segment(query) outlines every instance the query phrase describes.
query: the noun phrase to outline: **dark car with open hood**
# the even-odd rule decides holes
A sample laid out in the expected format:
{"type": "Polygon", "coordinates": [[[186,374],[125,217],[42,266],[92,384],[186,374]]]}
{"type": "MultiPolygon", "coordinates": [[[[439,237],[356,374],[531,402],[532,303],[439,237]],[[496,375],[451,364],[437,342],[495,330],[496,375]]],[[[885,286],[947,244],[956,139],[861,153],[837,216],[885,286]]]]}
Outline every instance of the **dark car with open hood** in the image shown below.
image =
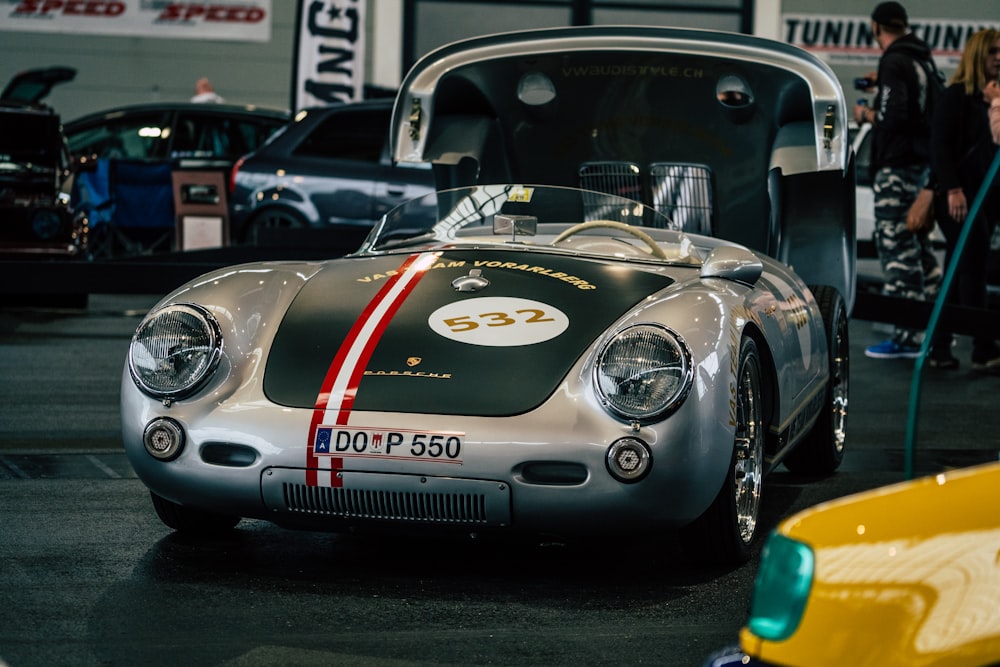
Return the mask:
{"type": "Polygon", "coordinates": [[[66,67],[52,67],[19,73],[7,85],[0,96],[0,256],[74,256],[80,253],[85,242],[85,235],[74,221],[69,204],[68,185],[72,170],[59,114],[41,102],[54,85],[72,80],[77,73],[74,69],[66,67]]]}

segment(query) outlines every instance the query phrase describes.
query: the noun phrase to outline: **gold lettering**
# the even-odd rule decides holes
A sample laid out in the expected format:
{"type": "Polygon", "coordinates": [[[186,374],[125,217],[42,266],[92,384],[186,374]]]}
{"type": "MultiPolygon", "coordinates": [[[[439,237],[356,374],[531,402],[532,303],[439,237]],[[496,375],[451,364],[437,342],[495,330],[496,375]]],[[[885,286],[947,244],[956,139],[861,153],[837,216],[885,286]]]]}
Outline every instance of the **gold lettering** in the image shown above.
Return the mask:
{"type": "MultiPolygon", "coordinates": [[[[596,290],[597,286],[589,283],[582,278],[541,266],[515,263],[510,261],[504,262],[496,260],[473,260],[472,265],[477,268],[484,267],[520,271],[547,276],[565,282],[582,290],[596,290]]],[[[386,279],[399,273],[395,270],[390,270],[383,273],[378,273],[360,277],[355,279],[358,283],[369,283],[386,279]]],[[[432,269],[461,268],[467,265],[466,260],[452,260],[439,262],[430,268],[432,269]]]]}

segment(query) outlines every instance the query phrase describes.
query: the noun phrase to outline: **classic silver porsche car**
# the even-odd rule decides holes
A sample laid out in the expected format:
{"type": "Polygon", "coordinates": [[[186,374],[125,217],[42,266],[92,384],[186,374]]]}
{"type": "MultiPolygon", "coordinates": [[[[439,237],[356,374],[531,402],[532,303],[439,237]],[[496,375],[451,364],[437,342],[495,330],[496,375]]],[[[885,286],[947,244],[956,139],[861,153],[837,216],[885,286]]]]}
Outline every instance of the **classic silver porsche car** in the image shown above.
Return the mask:
{"type": "Polygon", "coordinates": [[[781,461],[794,470],[832,472],[844,456],[848,384],[847,318],[853,294],[853,182],[842,93],[828,68],[801,51],[750,37],[693,31],[594,28],[494,36],[444,48],[417,65],[400,88],[393,129],[395,159],[431,162],[445,188],[387,213],[356,254],[323,262],[276,262],[235,266],[195,279],[164,298],[141,322],[131,344],[121,387],[125,450],[163,522],[178,530],[215,531],[248,516],[293,528],[580,534],[673,530],[719,561],[745,562],[758,536],[757,514],[764,476],[781,461]]]}

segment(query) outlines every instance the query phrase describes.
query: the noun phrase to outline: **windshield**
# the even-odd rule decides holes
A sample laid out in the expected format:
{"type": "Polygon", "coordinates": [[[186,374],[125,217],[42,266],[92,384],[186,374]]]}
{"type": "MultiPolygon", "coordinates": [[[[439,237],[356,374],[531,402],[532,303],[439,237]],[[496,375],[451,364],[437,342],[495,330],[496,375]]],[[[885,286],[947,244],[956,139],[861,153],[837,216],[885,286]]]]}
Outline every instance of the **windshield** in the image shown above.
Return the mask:
{"type": "Polygon", "coordinates": [[[620,259],[652,259],[700,263],[700,254],[689,237],[680,232],[672,221],[648,206],[633,200],[600,192],[564,187],[507,184],[473,186],[435,192],[406,203],[387,213],[372,231],[362,248],[364,252],[381,251],[416,245],[435,245],[486,244],[546,247],[620,259]]]}

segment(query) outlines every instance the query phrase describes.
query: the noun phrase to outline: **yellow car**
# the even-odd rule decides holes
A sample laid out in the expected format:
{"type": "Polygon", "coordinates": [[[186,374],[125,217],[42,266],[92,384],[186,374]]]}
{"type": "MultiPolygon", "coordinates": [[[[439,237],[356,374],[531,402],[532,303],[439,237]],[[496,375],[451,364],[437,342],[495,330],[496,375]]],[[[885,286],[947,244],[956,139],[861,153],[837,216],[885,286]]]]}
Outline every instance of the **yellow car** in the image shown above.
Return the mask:
{"type": "Polygon", "coordinates": [[[741,631],[739,648],[712,657],[706,665],[842,665],[863,666],[1000,665],[1000,463],[991,463],[888,486],[826,503],[796,514],[780,524],[765,546],[753,593],[749,621],[741,631]]]}

